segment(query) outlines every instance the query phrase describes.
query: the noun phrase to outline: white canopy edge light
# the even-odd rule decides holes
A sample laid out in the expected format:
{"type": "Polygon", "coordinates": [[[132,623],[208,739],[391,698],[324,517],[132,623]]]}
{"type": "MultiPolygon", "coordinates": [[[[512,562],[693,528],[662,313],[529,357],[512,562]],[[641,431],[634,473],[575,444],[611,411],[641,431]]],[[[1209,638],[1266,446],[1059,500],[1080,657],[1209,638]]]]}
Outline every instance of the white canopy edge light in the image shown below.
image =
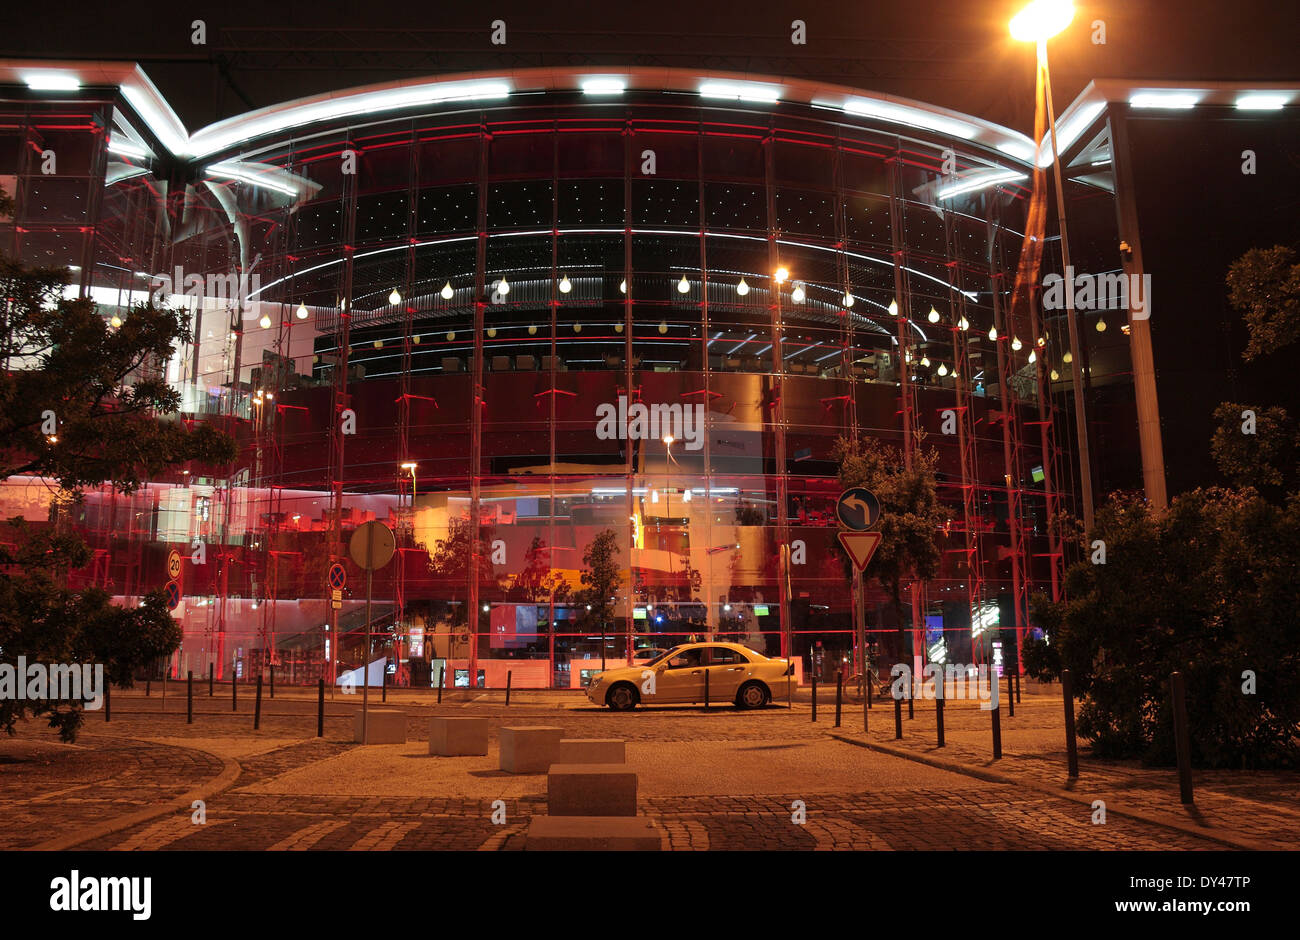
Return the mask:
{"type": "Polygon", "coordinates": [[[505,80],[471,80],[464,81],[423,83],[367,92],[320,96],[316,99],[287,106],[274,106],[220,122],[196,133],[184,149],[184,154],[193,157],[204,157],[230,148],[240,143],[294,127],[346,117],[360,116],[407,107],[456,101],[488,100],[508,97],[512,88],[505,80]]]}
{"type": "Polygon", "coordinates": [[[1142,109],[1150,108],[1155,109],[1187,110],[1194,108],[1201,98],[1200,94],[1189,92],[1137,92],[1130,96],[1128,102],[1130,107],[1142,109]]]}
{"type": "Polygon", "coordinates": [[[1281,110],[1292,101],[1292,94],[1288,93],[1268,92],[1248,92],[1240,95],[1235,102],[1236,110],[1281,110]]]}
{"type": "MultiPolygon", "coordinates": [[[[921,128],[967,140],[974,139],[979,129],[973,124],[907,105],[875,99],[861,98],[846,98],[841,107],[845,113],[921,128]]],[[[821,102],[814,101],[815,106],[821,102]]]]}
{"type": "Polygon", "coordinates": [[[701,97],[728,99],[758,103],[774,103],[779,102],[782,90],[781,86],[755,82],[727,81],[703,81],[699,86],[698,91],[701,97]]]}
{"type": "Polygon", "coordinates": [[[1017,171],[1004,169],[996,169],[970,174],[948,185],[939,187],[936,191],[935,198],[941,200],[987,188],[1002,183],[1026,179],[1026,175],[1017,171]]]}
{"type": "Polygon", "coordinates": [[[49,70],[50,71],[34,71],[26,74],[22,77],[26,85],[30,90],[43,91],[75,91],[81,87],[80,79],[74,74],[69,72],[49,70]]]}
{"type": "MultiPolygon", "coordinates": [[[[1064,116],[1057,122],[1056,139],[1057,148],[1063,153],[1086,131],[1105,110],[1106,104],[1105,100],[1090,101],[1077,110],[1064,116]]],[[[1050,129],[1045,135],[1039,149],[1038,165],[1043,169],[1053,164],[1053,150],[1050,129]]]]}
{"type": "Polygon", "coordinates": [[[584,94],[593,96],[612,95],[622,95],[626,88],[626,82],[621,77],[607,76],[589,76],[582,81],[582,89],[584,94]]]}

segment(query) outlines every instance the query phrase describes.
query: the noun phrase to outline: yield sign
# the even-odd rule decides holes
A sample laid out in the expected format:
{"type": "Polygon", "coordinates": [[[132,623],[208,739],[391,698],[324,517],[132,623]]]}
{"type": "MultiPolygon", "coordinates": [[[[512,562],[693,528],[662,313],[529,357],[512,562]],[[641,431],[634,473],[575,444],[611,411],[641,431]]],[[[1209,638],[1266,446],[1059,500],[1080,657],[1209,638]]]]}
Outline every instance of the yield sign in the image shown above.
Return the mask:
{"type": "Polygon", "coordinates": [[[837,533],[840,542],[858,571],[863,571],[866,567],[880,543],[882,538],[882,533],[873,531],[865,532],[857,532],[841,531],[837,533]]]}

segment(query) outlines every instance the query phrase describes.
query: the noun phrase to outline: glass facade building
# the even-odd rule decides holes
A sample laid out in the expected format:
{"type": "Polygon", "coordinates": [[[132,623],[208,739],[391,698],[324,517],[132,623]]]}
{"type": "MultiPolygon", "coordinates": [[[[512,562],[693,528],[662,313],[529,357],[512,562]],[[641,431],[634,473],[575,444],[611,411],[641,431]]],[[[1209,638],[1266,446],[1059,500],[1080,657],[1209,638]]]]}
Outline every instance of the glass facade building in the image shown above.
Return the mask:
{"type": "MultiPolygon", "coordinates": [[[[581,78],[546,70],[367,89],[267,109],[170,141],[164,106],[123,79],[64,93],[8,94],[0,118],[0,185],[17,198],[16,216],[0,222],[5,251],[27,262],[71,265],[74,292],[94,297],[107,319],[150,297],[190,310],[194,342],[157,367],[182,394],[181,419],[216,423],[241,443],[235,466],[184,468],[129,495],[94,490],[79,505],[51,504],[42,481],[12,478],[3,487],[3,513],[75,526],[96,550],[93,565],[76,576],[130,601],[167,583],[170,552],[183,558],[176,615],[185,633],[172,670],[248,674],[273,662],[282,681],[335,681],[362,662],[366,578],[346,549],[359,524],[382,520],[396,533],[396,556],[373,577],[375,651],[396,685],[475,685],[576,688],[603,665],[695,636],[736,639],[829,676],[855,658],[852,581],[836,539],[837,438],[856,435],[938,452],[940,496],[952,519],[938,535],[943,561],[938,577],[904,589],[900,606],[869,578],[863,607],[878,654],[981,663],[1028,628],[1028,594],[1058,591],[1063,549],[1048,520],[1074,503],[1064,322],[1011,305],[1032,186],[1034,142],[972,117],[852,90],[670,73],[626,74],[583,92],[581,78]],[[594,618],[576,598],[592,546],[608,531],[620,576],[609,618],[594,618]]],[[[1081,203],[1104,189],[1069,180],[1081,203]]]]}

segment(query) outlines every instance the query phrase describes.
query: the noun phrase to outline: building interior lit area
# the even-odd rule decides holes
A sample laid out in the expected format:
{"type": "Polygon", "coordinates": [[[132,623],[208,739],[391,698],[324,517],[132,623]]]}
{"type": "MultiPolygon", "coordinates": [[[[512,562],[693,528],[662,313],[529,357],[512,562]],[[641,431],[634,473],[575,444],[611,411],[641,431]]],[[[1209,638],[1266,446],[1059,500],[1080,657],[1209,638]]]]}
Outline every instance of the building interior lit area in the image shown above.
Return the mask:
{"type": "Polygon", "coordinates": [[[864,602],[871,657],[1008,663],[1029,629],[1031,594],[1058,596],[1071,551],[1054,519],[1082,511],[1073,400],[1082,380],[1100,432],[1089,457],[1104,488],[1142,485],[1128,312],[1081,309],[1075,343],[1064,315],[1016,287],[1026,244],[1049,272],[1062,268],[1053,200],[1031,214],[1034,182],[1062,169],[1074,265],[1098,272],[1122,270],[1109,111],[1132,88],[1093,86],[1059,115],[1056,145],[947,109],[863,90],[795,80],[659,69],[538,69],[409,80],[293,100],[187,132],[141,66],[126,63],[0,61],[0,187],[16,199],[14,217],[0,220],[3,251],[28,263],[69,267],[68,297],[89,297],[116,328],[148,301],[186,309],[194,340],[151,367],[181,394],[176,421],[209,422],[236,437],[240,455],[232,466],[188,466],[129,493],[93,489],[79,502],[58,498],[53,481],[13,476],[0,489],[2,514],[81,532],[95,557],[76,577],[130,604],[174,579],[184,644],[165,666],[170,675],[251,675],[271,663],[282,683],[348,682],[370,655],[393,687],[504,687],[579,688],[598,670],[695,638],[735,639],[771,656],[794,656],[802,678],[823,649],[822,677],[859,668],[850,570],[836,539],[837,440],[874,437],[906,459],[933,450],[947,514],[939,575],[891,594],[868,578],[864,602]],[[354,530],[377,519],[396,534],[394,559],[368,578],[347,551],[354,530]],[[580,600],[593,547],[612,542],[619,583],[605,617],[580,600]],[[184,560],[179,578],[168,578],[171,552],[184,560]]]}

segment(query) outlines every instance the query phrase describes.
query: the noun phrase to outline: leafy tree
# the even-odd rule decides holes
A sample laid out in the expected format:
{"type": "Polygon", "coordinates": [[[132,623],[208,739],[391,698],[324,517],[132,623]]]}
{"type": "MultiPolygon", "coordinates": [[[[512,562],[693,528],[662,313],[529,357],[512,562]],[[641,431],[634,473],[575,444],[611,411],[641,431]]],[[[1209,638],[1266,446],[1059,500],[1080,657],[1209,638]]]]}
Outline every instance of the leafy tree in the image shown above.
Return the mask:
{"type": "Polygon", "coordinates": [[[1294,423],[1284,408],[1251,406],[1226,401],[1214,411],[1216,427],[1211,440],[1211,454],[1218,469],[1230,482],[1239,487],[1252,486],[1266,494],[1277,495],[1281,492],[1294,490],[1297,483],[1297,460],[1300,442],[1294,423]],[[1245,433],[1243,413],[1249,410],[1254,412],[1253,433],[1245,433]]]}
{"type": "Polygon", "coordinates": [[[906,618],[901,594],[904,583],[912,579],[927,580],[937,575],[942,558],[937,536],[950,515],[938,499],[936,470],[938,455],[933,449],[914,452],[911,470],[905,467],[903,457],[898,448],[871,437],[852,438],[845,436],[836,441],[832,453],[839,466],[838,478],[842,488],[865,487],[877,497],[881,507],[881,517],[877,528],[883,536],[871,560],[869,571],[890,597],[898,619],[900,643],[904,634],[906,618]]]}
{"type": "MultiPolygon", "coordinates": [[[[0,475],[25,474],[57,482],[56,501],[78,500],[85,489],[107,484],[126,494],[139,488],[145,480],[189,461],[218,466],[234,460],[237,448],[229,437],[203,424],[192,429],[176,420],[179,395],[162,380],[162,368],[178,344],[190,341],[187,314],[146,304],[134,307],[118,329],[111,328],[93,301],[62,296],[69,277],[67,269],[26,266],[0,257],[0,354],[9,368],[0,372],[0,475]]],[[[70,589],[70,573],[89,564],[91,553],[83,541],[63,524],[32,524],[14,518],[0,548],[0,657],[6,662],[102,664],[106,681],[129,687],[134,671],[178,649],[182,635],[158,591],[146,597],[140,607],[126,608],[113,604],[111,594],[99,588],[70,589]]],[[[84,719],[81,703],[0,700],[0,726],[12,734],[18,719],[43,715],[64,740],[73,740],[84,719]]],[[[12,205],[0,191],[0,215],[12,205]]]]}
{"type": "Polygon", "coordinates": [[[1105,541],[1106,564],[1075,563],[1066,574],[1066,600],[1055,604],[1040,596],[1033,601],[1035,619],[1047,634],[1047,645],[1034,644],[1026,654],[1026,666],[1041,679],[1057,675],[1062,665],[1071,668],[1077,692],[1086,697],[1079,710],[1079,731],[1102,757],[1140,757],[1155,763],[1171,763],[1174,757],[1169,676],[1176,669],[1186,676],[1193,759],[1206,766],[1296,766],[1300,751],[1296,735],[1300,717],[1300,685],[1293,681],[1300,662],[1300,500],[1295,494],[1278,506],[1247,490],[1199,489],[1176,497],[1165,511],[1157,511],[1136,494],[1115,495],[1098,510],[1089,539],[1105,541]],[[1248,671],[1255,676],[1255,692],[1243,693],[1248,671]]]}
{"type": "Polygon", "coordinates": [[[604,656],[604,638],[609,623],[615,614],[616,596],[622,585],[623,579],[620,558],[621,553],[616,534],[613,530],[607,529],[599,533],[585,548],[582,560],[584,567],[580,576],[582,587],[576,599],[579,604],[591,607],[584,619],[599,624],[602,636],[602,660],[604,656]]]}
{"type": "MultiPolygon", "coordinates": [[[[441,582],[439,586],[448,598],[452,625],[464,640],[470,632],[470,622],[467,604],[455,604],[469,584],[470,551],[473,537],[469,516],[454,516],[449,519],[447,538],[437,539],[429,561],[429,569],[434,578],[441,582]]],[[[480,527],[478,539],[480,591],[491,588],[497,583],[490,560],[492,535],[490,527],[480,527]]]]}
{"type": "Polygon", "coordinates": [[[1267,249],[1252,249],[1231,265],[1227,277],[1230,301],[1242,314],[1250,336],[1242,357],[1248,361],[1296,342],[1300,337],[1300,267],[1294,250],[1283,245],[1267,249]]]}

